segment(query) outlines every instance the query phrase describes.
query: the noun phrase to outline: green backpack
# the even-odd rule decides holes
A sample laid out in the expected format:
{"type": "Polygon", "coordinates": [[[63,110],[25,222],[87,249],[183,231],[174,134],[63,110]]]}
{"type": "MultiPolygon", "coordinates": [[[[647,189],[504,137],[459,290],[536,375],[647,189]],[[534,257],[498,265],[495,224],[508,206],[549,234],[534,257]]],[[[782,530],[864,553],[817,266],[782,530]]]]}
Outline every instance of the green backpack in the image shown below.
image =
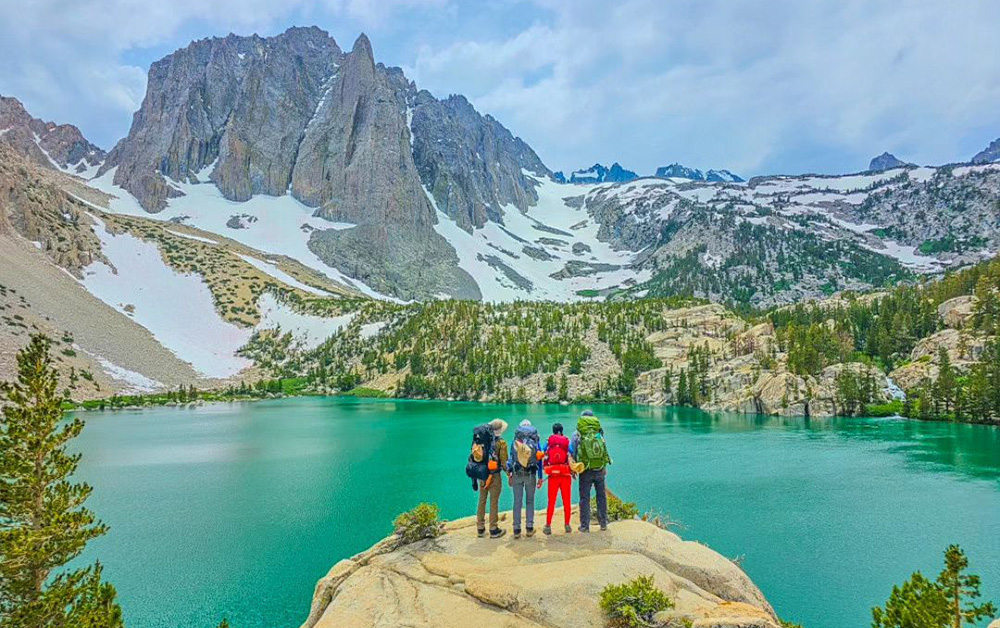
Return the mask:
{"type": "Polygon", "coordinates": [[[596,417],[589,416],[578,419],[577,430],[580,435],[580,440],[577,455],[578,461],[584,464],[586,470],[599,470],[604,468],[610,461],[604,439],[601,433],[601,424],[596,417]]]}

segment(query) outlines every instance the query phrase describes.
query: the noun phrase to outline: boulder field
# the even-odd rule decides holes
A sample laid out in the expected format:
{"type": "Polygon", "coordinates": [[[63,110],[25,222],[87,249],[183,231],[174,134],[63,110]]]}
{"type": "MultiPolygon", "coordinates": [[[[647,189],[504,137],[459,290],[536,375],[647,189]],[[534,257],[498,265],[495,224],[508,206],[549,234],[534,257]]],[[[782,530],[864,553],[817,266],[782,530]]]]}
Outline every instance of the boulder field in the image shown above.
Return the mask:
{"type": "MultiPolygon", "coordinates": [[[[498,540],[477,537],[474,516],[446,523],[441,536],[402,546],[391,536],[362,553],[337,563],[317,585],[309,616],[302,628],[390,627],[463,628],[470,626],[490,626],[496,628],[598,628],[607,625],[599,605],[600,594],[606,585],[625,582],[643,575],[652,575],[657,586],[669,596],[675,607],[656,616],[657,625],[699,628],[779,628],[780,622],[765,597],[738,565],[702,544],[686,540],[651,523],[637,519],[612,522],[607,532],[578,533],[574,514],[574,532],[565,535],[557,525],[552,536],[541,535],[541,522],[534,537],[515,539],[508,535],[498,540]]],[[[509,529],[509,512],[503,515],[509,529]]],[[[553,521],[562,521],[561,511],[553,521]]]]}

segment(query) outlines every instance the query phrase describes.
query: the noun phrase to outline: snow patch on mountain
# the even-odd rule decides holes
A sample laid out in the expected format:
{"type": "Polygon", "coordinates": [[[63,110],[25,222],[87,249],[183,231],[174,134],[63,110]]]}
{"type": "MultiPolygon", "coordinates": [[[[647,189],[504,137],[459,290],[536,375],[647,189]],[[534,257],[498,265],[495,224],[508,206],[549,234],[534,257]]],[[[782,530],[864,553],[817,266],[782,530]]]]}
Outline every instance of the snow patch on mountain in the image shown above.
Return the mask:
{"type": "Polygon", "coordinates": [[[346,328],[357,314],[351,313],[334,317],[323,317],[299,313],[282,303],[270,293],[264,293],[257,302],[261,313],[261,320],[255,329],[260,330],[278,330],[282,333],[290,332],[294,338],[302,344],[305,348],[314,349],[331,337],[346,328]]]}
{"type": "Polygon", "coordinates": [[[238,254],[239,257],[259,270],[288,285],[318,296],[327,297],[331,296],[330,293],[302,282],[285,272],[273,264],[248,255],[238,254]]]}
{"type": "MultiPolygon", "coordinates": [[[[90,185],[113,196],[108,209],[112,212],[158,220],[180,222],[208,232],[222,234],[242,244],[269,254],[284,255],[324,274],[333,281],[352,287],[369,296],[380,298],[387,298],[360,282],[325,264],[308,246],[309,235],[314,229],[351,229],[355,224],[331,222],[314,215],[314,210],[289,195],[278,196],[256,195],[246,202],[235,202],[224,198],[217,187],[210,183],[174,183],[184,196],[170,199],[166,208],[159,213],[151,214],[143,209],[133,196],[113,183],[115,167],[97,178],[90,181],[90,185]],[[233,229],[226,225],[235,214],[247,217],[243,222],[247,228],[233,229]]],[[[210,172],[211,164],[201,170],[210,172]]]]}
{"type": "Polygon", "coordinates": [[[196,235],[183,233],[175,230],[169,229],[165,229],[166,232],[176,236],[196,241],[213,245],[218,245],[218,242],[214,240],[196,235]]]}
{"type": "Polygon", "coordinates": [[[98,260],[84,270],[83,286],[95,296],[123,314],[131,317],[152,333],[154,337],[203,376],[223,378],[231,376],[252,365],[249,360],[235,355],[236,351],[250,339],[251,331],[224,321],[216,311],[211,292],[199,275],[178,273],[166,266],[156,245],[142,240],[128,233],[110,234],[99,218],[93,217],[97,224],[94,230],[101,241],[103,252],[114,268],[98,260]]]}
{"type": "Polygon", "coordinates": [[[143,375],[120,366],[101,356],[94,356],[106,374],[114,379],[127,385],[122,392],[129,394],[138,394],[151,393],[166,388],[161,382],[149,378],[143,375]]]}
{"type": "MultiPolygon", "coordinates": [[[[491,222],[471,233],[465,231],[441,211],[437,209],[438,223],[434,228],[458,251],[459,265],[475,279],[486,301],[509,301],[519,299],[546,299],[562,301],[574,301],[586,298],[579,291],[600,291],[617,287],[628,281],[644,281],[652,275],[647,271],[638,272],[631,268],[637,252],[616,249],[598,239],[599,224],[590,219],[585,209],[568,206],[565,199],[590,192],[596,186],[584,184],[562,184],[523,170],[523,175],[535,181],[539,201],[524,214],[512,206],[504,207],[504,225],[491,222]],[[585,245],[584,254],[578,255],[573,252],[574,244],[585,245]],[[569,261],[574,272],[566,272],[569,261]]],[[[429,201],[437,208],[429,193],[429,201]]]]}

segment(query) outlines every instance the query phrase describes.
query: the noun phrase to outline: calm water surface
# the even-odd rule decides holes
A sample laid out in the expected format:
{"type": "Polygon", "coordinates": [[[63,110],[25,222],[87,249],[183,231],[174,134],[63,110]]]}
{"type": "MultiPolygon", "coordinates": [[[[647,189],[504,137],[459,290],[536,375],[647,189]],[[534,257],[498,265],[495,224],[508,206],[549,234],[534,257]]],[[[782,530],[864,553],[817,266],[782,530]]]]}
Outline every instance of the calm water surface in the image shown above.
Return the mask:
{"type": "MultiPolygon", "coordinates": [[[[527,416],[546,430],[553,421],[572,422],[581,408],[303,398],[255,403],[83,415],[88,424],[77,444],[85,455],[79,474],[96,487],[90,505],[112,530],[88,549],[86,560],[100,559],[118,590],[129,628],[212,628],[225,615],[235,628],[297,628],[307,613],[315,583],[337,560],[365,549],[390,532],[392,517],[420,501],[437,502],[448,519],[473,514],[476,499],[463,472],[472,426],[499,415],[514,424],[527,416]]],[[[988,599],[1000,600],[1000,429],[980,426],[909,422],[892,419],[813,420],[711,415],[692,410],[595,406],[604,424],[613,458],[608,486],[646,510],[656,509],[683,523],[682,537],[703,541],[728,557],[743,556],[743,566],[783,617],[813,628],[865,627],[870,624],[870,606],[883,602],[892,587],[916,570],[937,574],[946,544],[959,543],[969,555],[988,599]]],[[[509,489],[501,503],[510,508],[509,489]]]]}

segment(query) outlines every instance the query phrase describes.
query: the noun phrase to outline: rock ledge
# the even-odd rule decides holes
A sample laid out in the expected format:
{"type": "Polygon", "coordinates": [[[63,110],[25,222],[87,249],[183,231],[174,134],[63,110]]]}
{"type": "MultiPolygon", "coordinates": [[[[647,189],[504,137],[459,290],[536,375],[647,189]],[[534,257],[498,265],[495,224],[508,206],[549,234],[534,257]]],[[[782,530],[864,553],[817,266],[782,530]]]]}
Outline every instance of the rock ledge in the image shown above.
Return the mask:
{"type": "Polygon", "coordinates": [[[662,625],[688,625],[694,628],[777,628],[781,624],[761,592],[737,565],[703,545],[639,520],[614,522],[603,532],[562,534],[560,525],[549,538],[541,534],[541,524],[534,538],[477,539],[474,517],[447,523],[443,536],[396,548],[394,538],[385,539],[362,554],[340,561],[317,585],[310,614],[302,628],[382,627],[451,628],[486,625],[502,628],[604,628],[605,620],[598,606],[599,593],[607,584],[618,583],[649,573],[673,601],[676,608],[657,616],[662,625]]]}

